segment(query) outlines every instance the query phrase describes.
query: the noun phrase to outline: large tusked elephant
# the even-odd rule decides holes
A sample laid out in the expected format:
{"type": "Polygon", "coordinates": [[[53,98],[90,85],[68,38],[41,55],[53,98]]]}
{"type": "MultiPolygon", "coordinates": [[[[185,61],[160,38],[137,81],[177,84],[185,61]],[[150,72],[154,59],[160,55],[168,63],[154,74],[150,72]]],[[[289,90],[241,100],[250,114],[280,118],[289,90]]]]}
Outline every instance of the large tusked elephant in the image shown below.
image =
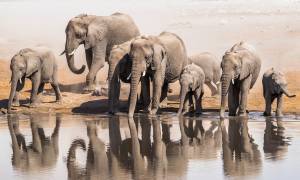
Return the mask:
{"type": "Polygon", "coordinates": [[[19,106],[19,92],[23,89],[25,82],[25,78],[31,79],[32,83],[32,88],[30,102],[32,107],[36,106],[38,102],[38,96],[43,90],[45,83],[50,83],[53,88],[55,92],[56,97],[56,101],[60,102],[62,98],[61,95],[58,83],[57,74],[57,66],[54,55],[49,49],[40,47],[32,49],[28,48],[20,50],[17,54],[15,54],[11,60],[10,68],[12,72],[11,81],[11,89],[8,104],[8,113],[11,113],[11,105],[19,106]]]}
{"type": "Polygon", "coordinates": [[[65,49],[62,54],[65,53],[66,55],[68,65],[71,71],[76,74],[80,74],[84,72],[85,68],[85,64],[79,69],[76,68],[74,64],[74,53],[79,45],[83,44],[85,48],[86,59],[89,70],[86,79],[86,86],[84,89],[85,92],[93,91],[95,87],[92,85],[95,83],[97,72],[103,67],[105,63],[108,59],[111,50],[114,45],[117,45],[127,41],[139,35],[139,31],[135,23],[130,16],[125,14],[119,13],[115,13],[109,16],[82,15],[79,15],[71,19],[68,24],[65,31],[66,33],[66,38],[65,49]]]}
{"type": "Polygon", "coordinates": [[[238,109],[238,114],[241,116],[246,116],[247,114],[246,109],[249,90],[253,87],[258,77],[260,71],[261,65],[261,61],[252,47],[244,42],[241,42],[234,45],[231,50],[227,51],[223,57],[221,64],[222,72],[221,80],[222,86],[220,115],[221,119],[224,115],[226,102],[226,97],[228,93],[228,100],[229,116],[235,116],[238,109]]]}
{"type": "MultiPolygon", "coordinates": [[[[181,38],[174,34],[169,32],[164,32],[157,36],[153,36],[136,38],[131,44],[129,55],[132,60],[132,71],[131,78],[129,112],[129,117],[132,117],[135,109],[137,98],[137,91],[138,85],[140,81],[141,76],[147,75],[152,79],[153,83],[153,94],[150,111],[150,114],[156,114],[159,107],[160,100],[164,100],[166,98],[168,89],[168,84],[174,82],[179,79],[181,73],[184,67],[188,64],[188,60],[185,46],[181,38]]],[[[144,91],[148,91],[149,87],[145,87],[144,91]]]]}
{"type": "Polygon", "coordinates": [[[220,64],[216,56],[208,52],[204,52],[202,53],[196,54],[189,57],[189,63],[193,63],[199,66],[203,69],[205,76],[205,84],[210,88],[212,97],[213,96],[216,95],[220,93],[220,81],[221,73],[220,64]]]}

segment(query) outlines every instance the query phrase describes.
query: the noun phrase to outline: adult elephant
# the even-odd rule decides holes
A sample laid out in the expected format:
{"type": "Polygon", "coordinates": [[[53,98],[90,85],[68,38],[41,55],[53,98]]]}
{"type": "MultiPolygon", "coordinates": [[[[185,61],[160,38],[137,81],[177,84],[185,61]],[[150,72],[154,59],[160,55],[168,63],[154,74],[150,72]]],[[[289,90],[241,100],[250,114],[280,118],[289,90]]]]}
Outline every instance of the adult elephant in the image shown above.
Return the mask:
{"type": "Polygon", "coordinates": [[[204,53],[200,53],[190,56],[189,59],[189,63],[193,63],[199,66],[203,69],[205,76],[205,83],[209,88],[211,91],[211,95],[213,96],[220,93],[220,79],[221,75],[220,64],[216,56],[208,52],[202,52],[204,53]]]}
{"type": "MultiPolygon", "coordinates": [[[[137,97],[137,90],[140,79],[142,75],[148,76],[152,79],[153,83],[153,95],[150,110],[150,114],[156,114],[159,107],[160,100],[166,99],[168,88],[168,84],[174,82],[179,79],[181,73],[184,67],[188,64],[188,60],[185,46],[181,38],[175,34],[168,32],[164,32],[157,36],[141,37],[135,39],[131,44],[129,55],[132,60],[131,78],[129,112],[129,117],[132,117],[135,109],[137,97]]],[[[148,91],[150,89],[146,87],[144,91],[148,91]]],[[[149,87],[149,82],[145,84],[149,87]]]]}
{"type": "Polygon", "coordinates": [[[75,17],[70,20],[66,28],[66,40],[64,53],[66,54],[67,62],[70,69],[73,73],[78,74],[84,73],[85,68],[84,64],[80,69],[76,68],[74,64],[74,53],[79,45],[83,44],[85,48],[86,59],[89,70],[86,79],[86,86],[84,89],[85,92],[89,92],[96,88],[92,85],[95,83],[96,79],[97,72],[103,67],[105,62],[108,58],[111,50],[114,45],[117,45],[127,41],[139,35],[139,31],[135,23],[130,16],[125,14],[119,13],[115,13],[109,16],[81,15],[75,17]]]}
{"type": "Polygon", "coordinates": [[[238,109],[238,114],[241,116],[246,116],[247,114],[246,109],[249,90],[253,87],[258,77],[260,71],[261,65],[261,61],[252,47],[244,42],[241,42],[236,44],[228,51],[224,54],[221,64],[222,72],[221,81],[222,85],[220,117],[224,117],[225,108],[226,102],[226,97],[228,93],[228,100],[229,116],[235,116],[238,109]]]}

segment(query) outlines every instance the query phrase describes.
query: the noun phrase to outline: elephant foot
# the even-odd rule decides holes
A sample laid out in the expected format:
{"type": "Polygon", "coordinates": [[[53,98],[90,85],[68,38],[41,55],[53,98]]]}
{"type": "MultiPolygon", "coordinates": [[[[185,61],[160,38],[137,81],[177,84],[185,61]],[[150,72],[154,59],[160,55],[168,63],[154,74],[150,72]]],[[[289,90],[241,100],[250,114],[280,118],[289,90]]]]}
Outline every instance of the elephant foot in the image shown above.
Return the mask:
{"type": "Polygon", "coordinates": [[[264,112],[263,115],[266,116],[271,116],[271,113],[264,112]]]}
{"type": "Polygon", "coordinates": [[[155,115],[157,113],[157,109],[153,109],[148,113],[151,115],[155,115]]]}
{"type": "Polygon", "coordinates": [[[59,105],[62,105],[63,103],[64,102],[60,99],[61,100],[56,100],[55,103],[59,105]]]}
{"type": "Polygon", "coordinates": [[[87,86],[83,88],[83,90],[82,94],[89,94],[94,92],[95,90],[94,86],[87,86]]]}
{"type": "Polygon", "coordinates": [[[200,110],[198,110],[194,113],[197,115],[201,115],[202,113],[202,111],[200,110]]]}
{"type": "Polygon", "coordinates": [[[102,96],[102,94],[101,89],[97,89],[99,88],[96,89],[92,91],[92,96],[102,96]]]}
{"type": "Polygon", "coordinates": [[[283,116],[282,112],[276,112],[276,116],[278,117],[282,117],[283,116]]]}
{"type": "Polygon", "coordinates": [[[12,106],[15,107],[19,107],[20,105],[19,101],[14,101],[13,103],[12,101],[12,106]]]}
{"type": "Polygon", "coordinates": [[[31,108],[36,108],[37,107],[39,103],[35,102],[36,103],[30,103],[29,106],[31,108]]]}
{"type": "Polygon", "coordinates": [[[246,117],[248,115],[246,111],[244,112],[239,112],[239,116],[244,117],[246,117]]]}

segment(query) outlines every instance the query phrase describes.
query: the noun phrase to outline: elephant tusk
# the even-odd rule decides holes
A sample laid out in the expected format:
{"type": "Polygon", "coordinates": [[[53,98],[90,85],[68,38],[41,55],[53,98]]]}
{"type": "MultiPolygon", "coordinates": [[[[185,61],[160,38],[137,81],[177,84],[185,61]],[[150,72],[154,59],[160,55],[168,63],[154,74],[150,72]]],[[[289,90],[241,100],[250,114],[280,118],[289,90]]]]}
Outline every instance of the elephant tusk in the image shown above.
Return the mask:
{"type": "Polygon", "coordinates": [[[131,77],[131,72],[126,79],[129,80],[131,77]]]}
{"type": "Polygon", "coordinates": [[[146,74],[146,71],[143,71],[142,77],[143,75],[143,78],[146,74]]]}
{"type": "Polygon", "coordinates": [[[21,85],[22,83],[22,79],[20,77],[19,81],[21,85]]]}
{"type": "Polygon", "coordinates": [[[215,86],[215,82],[214,84],[211,80],[210,83],[215,89],[218,89],[216,85],[215,86]]]}
{"type": "Polygon", "coordinates": [[[71,56],[75,53],[76,49],[75,49],[70,53],[67,55],[71,56]]]}
{"type": "Polygon", "coordinates": [[[65,49],[60,55],[60,56],[66,53],[65,49]]]}
{"type": "Polygon", "coordinates": [[[215,83],[216,85],[220,84],[220,81],[219,81],[215,83]]]}
{"type": "Polygon", "coordinates": [[[232,83],[234,86],[234,79],[232,79],[232,83]]]}

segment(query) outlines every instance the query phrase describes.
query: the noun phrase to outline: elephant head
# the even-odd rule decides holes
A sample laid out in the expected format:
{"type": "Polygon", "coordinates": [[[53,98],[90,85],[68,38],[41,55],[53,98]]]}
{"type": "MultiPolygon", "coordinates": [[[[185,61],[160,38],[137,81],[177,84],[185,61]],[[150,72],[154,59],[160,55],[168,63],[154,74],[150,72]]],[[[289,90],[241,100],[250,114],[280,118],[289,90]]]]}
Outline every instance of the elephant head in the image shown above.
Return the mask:
{"type": "Polygon", "coordinates": [[[8,112],[12,111],[11,110],[12,102],[16,92],[16,90],[19,86],[23,86],[25,82],[25,77],[29,77],[39,70],[41,66],[41,61],[40,57],[36,52],[31,49],[27,48],[28,49],[23,49],[18,52],[17,54],[12,57],[10,67],[12,73],[11,78],[11,89],[8,104],[8,112]]]}
{"type": "Polygon", "coordinates": [[[142,37],[135,39],[131,44],[130,50],[129,52],[129,56],[132,61],[131,80],[130,92],[131,92],[130,98],[129,111],[129,116],[132,117],[135,109],[137,97],[137,91],[138,85],[140,81],[140,78],[146,74],[147,71],[156,73],[154,72],[161,70],[162,66],[162,62],[166,57],[166,52],[164,47],[162,43],[161,43],[154,37],[142,37]]]}
{"type": "Polygon", "coordinates": [[[288,84],[283,73],[278,71],[274,71],[274,69],[271,70],[273,71],[271,77],[272,77],[272,81],[274,88],[274,93],[279,94],[284,93],[286,96],[291,98],[292,97],[296,97],[296,95],[290,93],[288,89],[287,88],[287,84],[288,84]]]}
{"type": "Polygon", "coordinates": [[[226,52],[222,59],[221,65],[222,71],[221,81],[222,85],[221,96],[221,107],[220,116],[224,118],[225,107],[226,101],[226,97],[228,93],[229,88],[232,83],[233,86],[235,82],[244,80],[246,78],[255,71],[255,66],[253,66],[253,63],[251,59],[251,54],[249,50],[243,49],[244,50],[240,50],[232,52],[226,52]]]}
{"type": "Polygon", "coordinates": [[[85,64],[79,69],[76,68],[74,64],[74,54],[79,45],[83,44],[85,47],[85,49],[89,49],[94,47],[97,41],[101,40],[105,31],[103,26],[99,26],[99,23],[94,22],[96,16],[92,15],[81,14],[71,19],[68,24],[65,31],[66,35],[65,49],[61,54],[61,55],[65,53],[67,60],[68,65],[71,71],[76,74],[80,74],[84,72],[85,68],[85,64]]]}

